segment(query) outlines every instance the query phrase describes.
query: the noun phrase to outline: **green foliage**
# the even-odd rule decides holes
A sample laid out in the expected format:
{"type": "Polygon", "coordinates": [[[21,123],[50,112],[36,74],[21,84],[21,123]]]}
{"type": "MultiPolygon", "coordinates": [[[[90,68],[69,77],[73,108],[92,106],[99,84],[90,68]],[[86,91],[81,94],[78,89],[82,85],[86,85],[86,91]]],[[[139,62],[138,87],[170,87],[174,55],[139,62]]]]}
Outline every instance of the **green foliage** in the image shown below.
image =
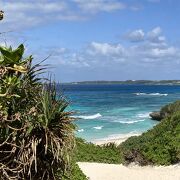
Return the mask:
{"type": "Polygon", "coordinates": [[[121,154],[118,148],[113,144],[112,143],[102,146],[95,145],[91,143],[88,143],[83,140],[79,138],[77,138],[76,141],[77,146],[76,161],[81,162],[93,162],[108,163],[112,163],[117,164],[122,162],[121,154]]]}
{"type": "Polygon", "coordinates": [[[72,123],[71,112],[66,111],[68,104],[66,100],[62,97],[57,98],[55,84],[50,83],[42,84],[41,80],[38,76],[42,71],[47,69],[39,64],[32,66],[32,57],[23,58],[24,46],[20,45],[17,49],[13,50],[12,48],[0,47],[0,128],[0,180],[24,179],[28,180],[29,179],[35,180],[44,179],[48,179],[52,180],[57,179],[61,179],[61,176],[69,169],[70,159],[74,146],[74,127],[72,123]]]}
{"type": "Polygon", "coordinates": [[[144,133],[140,136],[131,137],[127,140],[117,147],[113,144],[109,144],[105,146],[98,146],[91,143],[88,143],[83,140],[79,138],[76,139],[77,143],[77,149],[76,160],[79,161],[89,162],[112,163],[121,163],[128,164],[132,162],[137,162],[141,165],[155,164],[156,165],[168,165],[178,163],[180,160],[180,101],[176,102],[168,105],[162,108],[161,111],[166,117],[157,125],[150,130],[144,133]]]}
{"type": "Polygon", "coordinates": [[[179,100],[175,102],[167,105],[161,108],[160,113],[160,115],[164,118],[165,118],[172,115],[175,111],[176,112],[180,111],[180,101],[179,100]]]}
{"type": "Polygon", "coordinates": [[[119,146],[120,150],[123,152],[125,160],[128,163],[135,161],[140,163],[142,165],[152,164],[163,165],[168,165],[178,163],[180,160],[180,112],[175,112],[175,113],[165,119],[164,119],[157,125],[152,129],[144,133],[140,136],[136,137],[132,137],[130,138],[119,146]]]}
{"type": "Polygon", "coordinates": [[[73,165],[72,163],[72,168],[69,179],[72,180],[87,180],[87,178],[83,173],[79,167],[75,162],[73,165]]]}
{"type": "Polygon", "coordinates": [[[24,61],[22,61],[22,57],[24,53],[24,47],[22,43],[17,49],[13,50],[12,47],[6,48],[8,47],[0,47],[0,51],[2,55],[1,57],[0,64],[1,65],[11,66],[16,65],[24,64],[24,61]]]}
{"type": "Polygon", "coordinates": [[[79,167],[77,163],[74,162],[76,161],[72,161],[70,170],[67,172],[66,173],[63,177],[62,180],[87,180],[88,178],[84,175],[82,171],[79,167]]]}

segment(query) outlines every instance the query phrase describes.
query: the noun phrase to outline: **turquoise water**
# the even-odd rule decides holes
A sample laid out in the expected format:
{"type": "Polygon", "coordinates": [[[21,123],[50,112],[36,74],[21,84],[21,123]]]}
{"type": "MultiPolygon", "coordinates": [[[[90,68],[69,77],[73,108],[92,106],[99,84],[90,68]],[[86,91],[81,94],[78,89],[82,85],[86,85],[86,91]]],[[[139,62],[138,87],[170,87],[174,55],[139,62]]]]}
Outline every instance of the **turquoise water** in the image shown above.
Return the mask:
{"type": "Polygon", "coordinates": [[[154,121],[149,118],[149,113],[153,111],[158,111],[162,106],[179,99],[180,95],[180,86],[163,86],[157,85],[153,86],[147,85],[66,85],[62,87],[64,88],[64,93],[70,102],[70,109],[77,112],[74,116],[80,118],[75,122],[78,127],[77,136],[84,138],[88,141],[92,141],[102,139],[108,139],[127,136],[130,134],[138,134],[146,131],[151,128],[159,122],[154,121]]]}

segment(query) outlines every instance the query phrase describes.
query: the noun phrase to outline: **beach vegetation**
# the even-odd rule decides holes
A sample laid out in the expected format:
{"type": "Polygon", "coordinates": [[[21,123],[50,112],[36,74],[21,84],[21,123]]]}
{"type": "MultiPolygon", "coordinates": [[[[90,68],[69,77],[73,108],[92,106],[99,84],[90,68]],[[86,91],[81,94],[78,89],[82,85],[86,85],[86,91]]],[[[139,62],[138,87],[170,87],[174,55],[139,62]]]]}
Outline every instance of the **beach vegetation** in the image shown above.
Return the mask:
{"type": "Polygon", "coordinates": [[[92,143],[89,143],[84,140],[80,138],[76,138],[77,145],[76,152],[76,161],[83,162],[90,162],[109,163],[118,164],[122,163],[126,165],[134,162],[140,165],[168,165],[175,164],[180,162],[180,104],[180,100],[170,104],[162,107],[161,112],[167,115],[160,123],[155,126],[151,129],[139,136],[134,136],[129,138],[124,142],[117,147],[115,144],[111,143],[104,145],[99,146],[92,143]]]}
{"type": "Polygon", "coordinates": [[[93,162],[106,163],[119,164],[122,162],[122,158],[120,150],[117,147],[114,143],[110,143],[103,145],[96,145],[92,143],[89,143],[84,140],[80,138],[76,138],[76,161],[79,162],[93,162]]]}
{"type": "Polygon", "coordinates": [[[40,63],[32,65],[33,56],[26,57],[25,59],[24,54],[25,47],[22,43],[18,48],[14,49],[11,47],[0,47],[0,179],[3,180],[9,179],[10,180],[17,179],[45,180],[62,179],[62,176],[68,171],[75,142],[74,137],[74,131],[75,127],[72,123],[73,119],[71,116],[72,112],[67,111],[68,103],[62,96],[58,96],[56,92],[56,86],[50,81],[45,82],[38,76],[48,67],[40,65],[40,63]]]}
{"type": "Polygon", "coordinates": [[[74,160],[73,160],[70,165],[70,169],[69,171],[65,171],[67,172],[63,175],[62,180],[88,180],[88,178],[82,171],[79,167],[76,161],[74,160]]]}
{"type": "MultiPolygon", "coordinates": [[[[124,161],[127,165],[128,164],[132,162],[136,162],[140,164],[141,165],[166,165],[175,164],[180,162],[180,112],[178,111],[170,115],[166,118],[164,119],[157,125],[151,129],[139,136],[131,137],[120,145],[119,148],[123,154],[124,161]]],[[[168,109],[168,105],[164,107],[168,109]]],[[[169,108],[173,106],[171,104],[169,108]]]]}
{"type": "Polygon", "coordinates": [[[165,118],[169,116],[173,115],[173,113],[180,111],[180,100],[178,100],[174,102],[164,106],[161,108],[160,113],[163,119],[164,118],[165,118]]]}

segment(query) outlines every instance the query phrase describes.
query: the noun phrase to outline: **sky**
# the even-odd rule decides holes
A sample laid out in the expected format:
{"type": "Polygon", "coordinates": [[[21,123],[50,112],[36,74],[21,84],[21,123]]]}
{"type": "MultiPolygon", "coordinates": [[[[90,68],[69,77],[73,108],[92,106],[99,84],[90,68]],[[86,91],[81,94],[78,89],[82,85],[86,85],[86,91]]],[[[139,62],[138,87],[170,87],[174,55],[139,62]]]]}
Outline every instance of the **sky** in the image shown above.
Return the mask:
{"type": "Polygon", "coordinates": [[[139,80],[144,79],[151,80],[180,79],[180,1],[178,0],[8,0],[0,0],[0,7],[5,13],[4,21],[0,21],[0,45],[11,45],[15,47],[24,42],[26,48],[26,56],[33,54],[34,62],[39,62],[48,57],[45,63],[51,65],[49,71],[54,74],[56,81],[63,82],[70,82],[100,80],[139,80]]]}

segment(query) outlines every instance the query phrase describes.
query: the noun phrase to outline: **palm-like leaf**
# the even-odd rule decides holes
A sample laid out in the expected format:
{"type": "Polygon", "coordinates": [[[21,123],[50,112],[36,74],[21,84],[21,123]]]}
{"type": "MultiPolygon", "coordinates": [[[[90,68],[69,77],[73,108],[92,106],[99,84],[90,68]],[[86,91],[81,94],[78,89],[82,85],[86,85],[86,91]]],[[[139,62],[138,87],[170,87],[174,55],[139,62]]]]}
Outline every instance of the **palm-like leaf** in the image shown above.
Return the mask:
{"type": "Polygon", "coordinates": [[[7,48],[8,47],[0,47],[0,51],[3,57],[3,61],[1,58],[1,64],[6,65],[11,65],[18,64],[18,65],[22,63],[22,61],[21,63],[22,57],[24,53],[24,46],[22,43],[17,49],[13,50],[12,49],[11,47],[7,48]]]}
{"type": "Polygon", "coordinates": [[[23,58],[24,46],[20,45],[17,49],[7,48],[0,47],[1,56],[0,57],[0,136],[0,179],[4,180],[7,179],[25,179],[29,180],[30,179],[34,180],[47,179],[52,180],[57,179],[57,172],[63,173],[66,169],[68,165],[69,157],[74,145],[74,127],[72,123],[73,118],[69,116],[73,113],[65,111],[69,103],[61,96],[57,101],[56,88],[55,84],[48,82],[50,83],[43,84],[39,75],[45,71],[48,66],[44,66],[39,63],[33,66],[32,65],[32,55],[25,59],[23,58]]]}

